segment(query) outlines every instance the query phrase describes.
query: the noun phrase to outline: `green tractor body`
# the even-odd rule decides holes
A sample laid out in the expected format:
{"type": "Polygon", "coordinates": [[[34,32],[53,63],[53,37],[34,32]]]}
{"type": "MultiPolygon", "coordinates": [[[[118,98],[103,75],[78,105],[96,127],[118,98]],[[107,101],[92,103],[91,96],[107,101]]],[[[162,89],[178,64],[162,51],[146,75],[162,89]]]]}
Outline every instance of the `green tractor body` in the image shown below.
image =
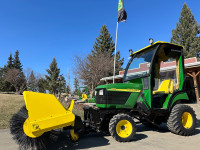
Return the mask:
{"type": "Polygon", "coordinates": [[[184,64],[182,52],[182,46],[180,46],[163,42],[156,42],[155,44],[145,48],[139,51],[132,54],[129,62],[126,68],[124,76],[124,83],[101,85],[96,88],[96,106],[100,108],[117,108],[132,109],[138,107],[144,108],[144,111],[156,108],[169,109],[173,106],[173,104],[180,100],[189,100],[187,93],[183,91],[184,77],[184,64]],[[173,68],[173,70],[163,73],[161,69],[161,64],[172,63],[176,66],[173,68]],[[144,71],[130,73],[134,69],[140,68],[142,64],[146,64],[147,68],[141,68],[141,70],[144,69],[144,71]]]}
{"type": "Polygon", "coordinates": [[[96,90],[96,106],[99,108],[119,108],[130,109],[134,108],[134,107],[142,89],[142,84],[141,79],[137,79],[135,83],[121,83],[102,85],[97,87],[96,90]]]}
{"type": "Polygon", "coordinates": [[[135,133],[135,124],[133,118],[138,120],[138,123],[142,123],[145,125],[149,125],[158,126],[162,123],[166,123],[171,132],[181,135],[190,135],[194,132],[196,124],[196,117],[194,112],[191,107],[181,104],[191,102],[185,89],[184,61],[183,54],[183,47],[179,45],[163,42],[157,42],[131,54],[130,60],[124,72],[123,83],[101,85],[96,88],[95,97],[96,107],[86,106],[84,108],[84,120],[86,125],[93,128],[98,131],[109,131],[112,136],[118,141],[125,142],[131,140],[135,133]],[[168,65],[174,67],[163,67],[168,65]]]}

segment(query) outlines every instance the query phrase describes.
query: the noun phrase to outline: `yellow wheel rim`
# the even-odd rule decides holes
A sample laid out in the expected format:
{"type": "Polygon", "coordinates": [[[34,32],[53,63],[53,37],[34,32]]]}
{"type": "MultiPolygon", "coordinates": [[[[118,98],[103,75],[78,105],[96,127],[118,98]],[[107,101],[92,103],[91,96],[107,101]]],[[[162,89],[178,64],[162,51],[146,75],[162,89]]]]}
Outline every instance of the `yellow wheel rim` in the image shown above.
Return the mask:
{"type": "Polygon", "coordinates": [[[130,136],[132,132],[133,128],[132,130],[132,124],[127,120],[122,120],[118,122],[116,127],[116,131],[118,135],[122,138],[126,138],[130,136]]]}
{"type": "Polygon", "coordinates": [[[193,121],[192,115],[188,112],[184,112],[182,115],[182,124],[184,128],[188,129],[192,127],[193,121]]]}

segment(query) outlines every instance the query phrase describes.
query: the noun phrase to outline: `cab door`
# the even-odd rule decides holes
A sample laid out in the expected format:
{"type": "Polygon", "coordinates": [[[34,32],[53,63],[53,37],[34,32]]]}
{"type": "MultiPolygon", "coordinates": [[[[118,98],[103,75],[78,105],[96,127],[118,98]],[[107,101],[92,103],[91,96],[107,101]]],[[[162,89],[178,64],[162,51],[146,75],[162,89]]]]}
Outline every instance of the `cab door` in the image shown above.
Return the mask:
{"type": "Polygon", "coordinates": [[[158,50],[155,56],[155,59],[152,70],[152,95],[152,100],[151,104],[152,108],[166,108],[167,105],[171,96],[172,96],[173,92],[179,89],[180,83],[180,64],[181,52],[180,48],[173,45],[165,44],[167,45],[162,45],[158,50]]]}

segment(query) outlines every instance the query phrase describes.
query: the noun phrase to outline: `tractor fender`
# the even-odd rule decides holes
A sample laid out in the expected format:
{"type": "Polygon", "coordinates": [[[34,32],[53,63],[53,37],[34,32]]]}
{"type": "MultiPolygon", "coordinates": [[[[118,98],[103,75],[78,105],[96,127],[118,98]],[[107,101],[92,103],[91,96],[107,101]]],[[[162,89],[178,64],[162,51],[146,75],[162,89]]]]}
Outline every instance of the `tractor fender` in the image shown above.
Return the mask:
{"type": "Polygon", "coordinates": [[[189,102],[189,98],[187,93],[185,91],[181,90],[181,91],[178,90],[174,92],[171,97],[168,104],[167,108],[170,110],[172,109],[174,105],[181,102],[181,103],[186,102],[184,103],[189,102]]]}

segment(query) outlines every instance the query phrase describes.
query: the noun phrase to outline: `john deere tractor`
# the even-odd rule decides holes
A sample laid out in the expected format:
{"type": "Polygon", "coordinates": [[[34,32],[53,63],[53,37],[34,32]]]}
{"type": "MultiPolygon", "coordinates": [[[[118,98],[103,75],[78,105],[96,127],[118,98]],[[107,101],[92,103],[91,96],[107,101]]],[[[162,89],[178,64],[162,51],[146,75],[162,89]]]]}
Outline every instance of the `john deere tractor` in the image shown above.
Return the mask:
{"type": "Polygon", "coordinates": [[[77,103],[95,103],[95,98],[90,98],[89,91],[87,87],[80,87],[79,86],[78,91],[79,101],[78,99],[77,103]]]}
{"type": "Polygon", "coordinates": [[[37,141],[48,135],[52,135],[57,128],[70,129],[71,131],[71,137],[73,140],[77,140],[80,134],[88,133],[93,130],[100,132],[109,132],[113,138],[120,142],[126,142],[132,140],[136,132],[136,123],[142,123],[145,125],[152,125],[157,126],[165,122],[171,132],[179,135],[188,136],[194,133],[196,125],[196,115],[192,108],[184,103],[190,103],[190,99],[185,91],[184,59],[183,56],[183,47],[179,45],[163,42],[157,42],[131,54],[131,58],[127,65],[124,74],[123,83],[101,85],[96,87],[95,98],[96,106],[90,106],[85,103],[84,110],[84,121],[83,121],[72,113],[73,101],[69,109],[65,110],[64,108],[53,95],[30,92],[24,92],[26,106],[11,119],[11,131],[13,134],[15,139],[20,143],[21,137],[17,137],[17,129],[22,132],[20,135],[28,138],[29,145],[39,145],[34,141],[37,141]],[[173,64],[172,67],[161,67],[168,64],[173,64]],[[22,114],[24,108],[26,115],[22,114]],[[19,118],[23,118],[21,122],[19,118]]]}
{"type": "Polygon", "coordinates": [[[96,107],[93,108],[89,107],[84,107],[85,119],[86,124],[95,128],[98,130],[109,130],[110,135],[118,141],[125,142],[132,139],[136,132],[136,125],[134,119],[136,119],[140,122],[146,125],[154,125],[156,126],[162,123],[166,123],[170,131],[176,134],[187,136],[194,133],[196,124],[196,116],[192,108],[182,104],[190,102],[188,95],[185,91],[185,81],[184,68],[183,47],[179,45],[163,42],[157,42],[131,54],[131,58],[126,67],[124,74],[123,83],[111,84],[103,85],[96,87],[96,94],[95,99],[96,103],[96,107]],[[175,67],[165,69],[160,67],[170,62],[175,67]]]}

